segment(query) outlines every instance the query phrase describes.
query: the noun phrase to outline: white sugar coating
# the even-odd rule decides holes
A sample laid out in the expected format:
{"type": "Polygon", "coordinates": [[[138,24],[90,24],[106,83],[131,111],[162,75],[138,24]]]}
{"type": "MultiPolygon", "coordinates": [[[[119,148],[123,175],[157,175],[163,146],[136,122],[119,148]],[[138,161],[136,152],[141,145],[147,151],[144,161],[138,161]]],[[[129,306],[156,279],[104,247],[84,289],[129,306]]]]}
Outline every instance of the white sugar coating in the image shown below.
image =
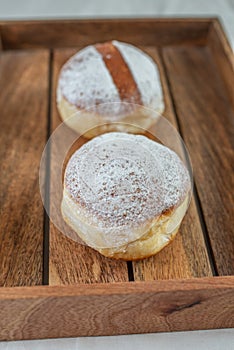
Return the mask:
{"type": "Polygon", "coordinates": [[[150,107],[155,109],[159,112],[163,112],[164,108],[163,95],[159,72],[157,67],[154,61],[149,56],[139,49],[132,45],[116,41],[112,41],[113,45],[118,49],[128,66],[132,74],[140,92],[143,104],[150,107]]]}
{"type": "Polygon", "coordinates": [[[177,154],[162,145],[143,136],[114,132],[110,132],[97,137],[88,142],[75,152],[69,161],[65,173],[64,186],[73,202],[77,204],[77,215],[82,212],[89,224],[101,228],[119,228],[126,229],[145,225],[162,214],[166,210],[179,206],[186,196],[191,186],[188,172],[177,154]]]}
{"type": "MultiPolygon", "coordinates": [[[[61,96],[65,97],[67,101],[81,109],[86,109],[90,107],[98,105],[104,102],[120,102],[119,94],[110,74],[105,65],[101,56],[94,46],[88,46],[71,57],[62,68],[58,81],[57,96],[57,102],[60,103],[61,96]]],[[[112,105],[113,112],[119,113],[119,106],[117,103],[112,105]]]]}
{"type": "MultiPolygon", "coordinates": [[[[109,120],[118,121],[116,117],[125,115],[134,110],[119,102],[124,102],[135,103],[135,97],[131,96],[121,101],[120,95],[108,69],[107,68],[101,54],[96,50],[95,46],[91,45],[78,52],[65,63],[61,70],[58,82],[57,95],[58,104],[63,96],[69,103],[76,106],[80,109],[86,110],[91,108],[96,113],[100,113],[103,117],[107,116],[109,120]],[[107,106],[102,104],[107,103],[107,106]]],[[[123,43],[116,41],[111,42],[119,51],[126,63],[138,87],[141,97],[143,106],[155,109],[160,114],[164,109],[162,88],[159,73],[157,67],[153,60],[141,50],[129,44],[123,43]]],[[[111,60],[111,55],[107,55],[106,58],[111,60]]]]}

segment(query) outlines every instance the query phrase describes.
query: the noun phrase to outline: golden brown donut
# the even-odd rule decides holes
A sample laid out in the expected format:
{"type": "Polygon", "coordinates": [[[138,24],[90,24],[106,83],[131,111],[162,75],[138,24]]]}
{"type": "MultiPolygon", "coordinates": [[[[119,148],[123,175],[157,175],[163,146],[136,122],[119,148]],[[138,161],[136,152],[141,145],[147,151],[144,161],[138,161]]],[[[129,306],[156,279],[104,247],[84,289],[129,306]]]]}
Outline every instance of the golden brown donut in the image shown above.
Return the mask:
{"type": "MultiPolygon", "coordinates": [[[[116,41],[88,46],[78,52],[67,61],[62,68],[59,76],[57,90],[57,105],[61,116],[67,125],[81,134],[97,125],[102,125],[101,132],[105,132],[110,130],[109,124],[114,122],[123,123],[134,124],[146,129],[150,127],[155,121],[156,117],[162,113],[164,109],[163,94],[158,68],[152,58],[139,49],[129,44],[116,41]],[[155,113],[150,112],[140,106],[147,107],[153,109],[155,113]],[[124,103],[132,103],[132,105],[124,103]]],[[[97,135],[97,131],[92,130],[85,136],[92,137],[97,135]]],[[[124,130],[123,126],[116,125],[116,130],[124,130]]]]}
{"type": "Polygon", "coordinates": [[[146,258],[158,252],[172,240],[178,229],[187,209],[191,184],[188,172],[180,159],[175,153],[164,146],[143,136],[124,133],[112,132],[98,136],[85,144],[73,154],[68,163],[65,172],[63,198],[61,207],[63,218],[85,243],[106,256],[118,259],[131,260],[146,258]]]}

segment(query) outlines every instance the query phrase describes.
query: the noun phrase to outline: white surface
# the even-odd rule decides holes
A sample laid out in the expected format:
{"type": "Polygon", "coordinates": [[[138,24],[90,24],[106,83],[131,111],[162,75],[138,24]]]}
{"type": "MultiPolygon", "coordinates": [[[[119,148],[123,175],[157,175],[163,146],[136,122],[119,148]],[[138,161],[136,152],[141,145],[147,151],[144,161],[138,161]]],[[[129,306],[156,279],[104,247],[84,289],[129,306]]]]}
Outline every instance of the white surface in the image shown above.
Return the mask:
{"type": "Polygon", "coordinates": [[[81,350],[104,350],[108,349],[115,350],[121,349],[122,350],[176,350],[225,350],[230,350],[234,349],[234,330],[230,329],[225,329],[223,330],[197,331],[189,332],[160,333],[156,334],[138,335],[123,336],[101,337],[72,338],[62,339],[54,339],[35,341],[24,341],[0,343],[0,350],[81,350]]]}
{"type": "MultiPolygon", "coordinates": [[[[234,0],[136,0],[102,0],[98,1],[70,0],[23,0],[17,1],[7,0],[0,0],[0,19],[52,18],[79,17],[113,17],[124,16],[128,17],[159,16],[219,16],[222,20],[230,40],[234,49],[234,0]]],[[[155,334],[106,337],[80,338],[52,340],[13,342],[4,342],[0,343],[0,350],[37,350],[41,349],[46,350],[65,350],[109,349],[114,350],[118,349],[125,350],[139,350],[143,349],[148,350],[154,349],[167,350],[188,350],[230,350],[234,349],[234,329],[227,330],[200,331],[192,332],[164,333],[155,334]]]]}

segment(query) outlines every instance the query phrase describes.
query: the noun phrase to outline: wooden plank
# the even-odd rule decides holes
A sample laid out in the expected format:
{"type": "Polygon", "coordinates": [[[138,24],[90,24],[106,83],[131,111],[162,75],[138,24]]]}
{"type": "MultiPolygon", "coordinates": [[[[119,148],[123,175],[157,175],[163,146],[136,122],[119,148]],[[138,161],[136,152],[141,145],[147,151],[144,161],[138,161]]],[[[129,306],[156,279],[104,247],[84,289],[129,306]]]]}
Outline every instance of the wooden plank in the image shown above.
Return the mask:
{"type": "MultiPolygon", "coordinates": [[[[209,48],[194,47],[190,48],[163,48],[163,55],[166,64],[167,70],[182,133],[189,150],[193,164],[196,183],[201,204],[218,273],[222,275],[234,274],[234,238],[233,229],[234,225],[233,204],[233,195],[234,179],[233,175],[234,145],[234,129],[233,125],[234,111],[223,80],[218,67],[209,48]]],[[[228,79],[233,80],[233,72],[228,79]]]]}
{"type": "Polygon", "coordinates": [[[165,45],[196,44],[203,45],[206,43],[206,39],[211,21],[211,19],[161,19],[150,18],[146,19],[103,19],[81,20],[61,20],[31,21],[12,21],[0,22],[0,26],[2,31],[3,45],[5,49],[18,49],[25,48],[46,47],[50,48],[80,46],[116,39],[121,41],[131,42],[136,45],[156,45],[160,46],[165,45]]]}
{"type": "MultiPolygon", "coordinates": [[[[60,284],[85,283],[124,281],[128,281],[128,274],[127,263],[120,261],[116,261],[112,259],[108,259],[102,256],[97,252],[87,246],[81,245],[64,236],[51,224],[50,227],[50,256],[49,285],[60,284]]],[[[61,122],[56,105],[56,99],[55,95],[58,75],[62,64],[73,54],[78,50],[65,49],[55,50],[53,64],[53,84],[52,107],[52,130],[54,130],[61,122]]],[[[54,172],[56,168],[56,161],[52,159],[51,162],[51,168],[54,172]]],[[[51,191],[54,192],[52,183],[51,191]]]]}
{"type": "MultiPolygon", "coordinates": [[[[191,204],[180,229],[176,237],[173,242],[156,255],[148,259],[136,262],[133,262],[134,280],[146,280],[165,279],[188,278],[195,277],[212,276],[212,271],[208,256],[201,226],[194,198],[192,198],[191,204]]],[[[154,60],[157,64],[160,71],[165,101],[165,109],[164,116],[177,128],[177,123],[168,88],[164,69],[158,53],[158,49],[142,47],[154,60]]]]}
{"type": "Polygon", "coordinates": [[[1,312],[0,325],[0,340],[49,338],[102,335],[109,335],[190,330],[234,327],[234,320],[233,316],[234,310],[234,277],[216,277],[208,278],[168,281],[144,282],[120,283],[101,284],[91,285],[42,287],[31,287],[5,288],[1,290],[0,303],[1,312]]]}
{"type": "Polygon", "coordinates": [[[48,63],[48,50],[40,50],[36,52],[0,52],[0,104],[1,116],[0,139],[0,150],[1,172],[0,195],[1,218],[0,225],[0,286],[35,285],[42,283],[43,226],[43,208],[39,193],[38,174],[41,155],[46,138],[47,116],[48,63]]]}
{"type": "Polygon", "coordinates": [[[208,36],[208,45],[211,50],[214,57],[225,82],[231,99],[234,106],[234,88],[233,79],[230,79],[231,76],[233,76],[234,68],[234,58],[233,51],[224,33],[220,23],[218,20],[214,20],[210,28],[208,36]]]}

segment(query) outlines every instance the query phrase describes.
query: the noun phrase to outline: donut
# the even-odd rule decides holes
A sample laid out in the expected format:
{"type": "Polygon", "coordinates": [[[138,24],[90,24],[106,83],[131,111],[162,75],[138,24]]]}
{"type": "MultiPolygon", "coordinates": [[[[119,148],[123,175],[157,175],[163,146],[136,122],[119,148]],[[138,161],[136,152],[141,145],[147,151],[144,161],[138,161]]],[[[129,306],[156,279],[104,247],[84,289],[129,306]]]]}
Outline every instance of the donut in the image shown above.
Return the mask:
{"type": "Polygon", "coordinates": [[[57,87],[57,106],[62,119],[66,124],[80,134],[86,133],[88,139],[100,133],[100,127],[102,133],[109,131],[125,131],[124,124],[133,124],[145,129],[149,128],[161,114],[164,109],[163,95],[159,72],[156,64],[153,59],[141,50],[132,45],[114,40],[114,41],[88,46],[79,51],[64,64],[59,75],[57,87]],[[99,126],[98,132],[94,127],[99,126]],[[112,123],[116,123],[114,130],[112,123]]]}
{"type": "Polygon", "coordinates": [[[173,239],[178,230],[189,203],[191,184],[188,171],[177,154],[168,148],[144,136],[118,132],[110,132],[94,138],[86,143],[73,153],[66,166],[63,186],[63,197],[61,205],[62,215],[65,221],[86,244],[107,257],[126,260],[136,260],[146,258],[157,253],[173,239]]]}

